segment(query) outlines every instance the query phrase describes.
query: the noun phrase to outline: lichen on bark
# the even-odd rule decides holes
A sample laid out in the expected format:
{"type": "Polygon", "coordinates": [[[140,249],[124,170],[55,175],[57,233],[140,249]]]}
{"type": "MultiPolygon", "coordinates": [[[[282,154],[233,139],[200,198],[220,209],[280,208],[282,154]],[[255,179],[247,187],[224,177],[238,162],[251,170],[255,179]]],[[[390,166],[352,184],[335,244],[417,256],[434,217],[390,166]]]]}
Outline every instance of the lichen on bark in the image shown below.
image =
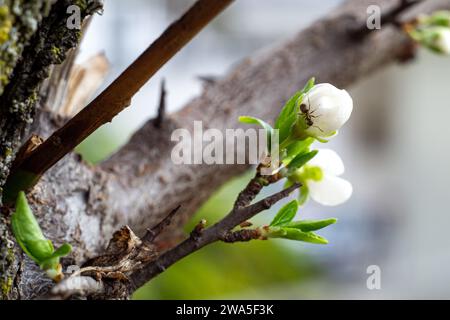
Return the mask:
{"type": "Polygon", "coordinates": [[[48,14],[51,2],[50,0],[34,0],[30,1],[20,0],[0,0],[0,90],[0,95],[2,94],[6,86],[9,82],[10,77],[21,56],[22,52],[30,39],[37,30],[38,25],[42,19],[48,14]]]}
{"type": "Polygon", "coordinates": [[[4,23],[0,22],[0,46],[4,49],[0,53],[0,79],[5,79],[0,86],[0,200],[2,193],[2,187],[6,181],[12,163],[29,125],[33,122],[33,118],[40,99],[40,85],[49,75],[50,66],[63,62],[69,50],[79,43],[81,31],[77,29],[71,29],[67,27],[68,14],[66,9],[71,5],[76,5],[80,8],[81,20],[93,13],[101,7],[101,0],[38,0],[29,1],[19,0],[0,0],[0,17],[5,16],[4,23]],[[1,39],[5,39],[5,43],[1,43],[1,39]],[[3,60],[6,67],[1,66],[3,60]]]}
{"type": "Polygon", "coordinates": [[[16,256],[17,252],[16,247],[14,243],[12,235],[9,230],[5,219],[0,217],[0,299],[12,299],[18,297],[18,290],[13,290],[13,285],[15,280],[18,275],[19,265],[20,263],[16,256]]]}

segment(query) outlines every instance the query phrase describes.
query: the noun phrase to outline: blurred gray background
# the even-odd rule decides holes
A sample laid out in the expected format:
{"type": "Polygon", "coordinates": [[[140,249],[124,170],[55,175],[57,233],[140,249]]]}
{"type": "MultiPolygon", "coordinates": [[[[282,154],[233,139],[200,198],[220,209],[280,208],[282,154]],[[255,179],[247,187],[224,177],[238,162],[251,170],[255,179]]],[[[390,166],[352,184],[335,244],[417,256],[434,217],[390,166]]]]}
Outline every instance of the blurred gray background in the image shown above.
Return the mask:
{"type": "MultiPolygon", "coordinates": [[[[387,67],[349,89],[355,104],[353,116],[337,137],[326,146],[336,150],[342,157],[346,166],[344,177],[352,182],[355,193],[347,203],[338,207],[322,207],[309,202],[302,215],[316,218],[333,216],[339,218],[339,223],[322,232],[331,242],[326,247],[280,241],[273,245],[258,245],[254,252],[267,252],[266,259],[258,260],[270,265],[270,253],[280,249],[287,262],[274,266],[258,280],[248,280],[250,272],[239,275],[244,284],[224,288],[224,278],[234,276],[226,270],[211,274],[212,270],[223,266],[222,259],[229,253],[236,269],[241,267],[239,247],[229,248],[215,247],[203,255],[188,259],[189,267],[175,267],[136,294],[136,298],[324,298],[450,298],[450,214],[447,201],[450,197],[450,84],[449,78],[450,58],[434,55],[422,50],[412,63],[387,67]],[[381,290],[368,290],[366,286],[366,267],[377,264],[381,269],[381,290]],[[183,282],[188,280],[193,269],[208,270],[210,286],[199,284],[188,289],[183,282]],[[310,267],[299,266],[296,273],[286,279],[276,274],[295,259],[311,262],[310,267]],[[210,265],[210,259],[218,263],[210,265]]],[[[133,99],[132,106],[87,140],[78,150],[91,160],[98,161],[112,152],[121,144],[145,121],[156,114],[161,78],[166,78],[169,111],[175,111],[201,92],[202,83],[196,78],[201,75],[221,76],[242,58],[262,48],[273,45],[294,34],[314,20],[332,10],[341,1],[273,0],[238,0],[162,69],[133,99]]],[[[103,16],[95,16],[81,48],[80,63],[99,52],[105,52],[111,66],[105,86],[130,64],[166,27],[194,2],[190,0],[107,0],[103,16]]],[[[225,188],[207,208],[228,207],[233,197],[238,191],[237,182],[225,188]]]]}

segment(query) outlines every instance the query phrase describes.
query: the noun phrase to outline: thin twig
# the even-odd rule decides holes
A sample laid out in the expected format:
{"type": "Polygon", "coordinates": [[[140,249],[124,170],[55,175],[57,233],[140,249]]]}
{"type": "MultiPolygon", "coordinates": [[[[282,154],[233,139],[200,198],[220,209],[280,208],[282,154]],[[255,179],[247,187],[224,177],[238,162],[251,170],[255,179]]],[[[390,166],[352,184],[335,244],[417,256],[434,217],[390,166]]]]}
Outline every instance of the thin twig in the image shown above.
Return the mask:
{"type": "Polygon", "coordinates": [[[269,176],[262,176],[260,172],[261,168],[261,165],[259,165],[256,171],[255,176],[251,179],[247,185],[239,194],[234,204],[234,209],[247,206],[252,202],[259,193],[264,186],[275,183],[284,177],[280,174],[277,174],[269,176]]]}
{"type": "Polygon", "coordinates": [[[165,80],[164,78],[161,82],[160,97],[157,117],[155,120],[154,124],[156,128],[160,128],[163,122],[165,116],[166,108],[166,93],[165,84],[165,80]]]}
{"type": "Polygon", "coordinates": [[[17,171],[25,171],[39,177],[55,164],[63,157],[70,152],[80,143],[102,125],[110,121],[119,113],[129,105],[132,98],[149,79],[202,29],[234,0],[198,0],[180,19],[175,22],[136,60],[107,88],[96,98],[60,129],[53,133],[49,138],[24,160],[17,171]]]}
{"type": "Polygon", "coordinates": [[[218,241],[225,241],[229,236],[232,229],[261,212],[268,209],[282,199],[288,196],[291,192],[300,187],[300,184],[295,184],[256,203],[243,208],[235,208],[226,216],[220,221],[214,225],[195,234],[195,236],[191,236],[180,244],[164,253],[141,269],[137,270],[129,276],[131,288],[129,289],[132,291],[141,286],[159,274],[178,261],[190,254],[211,243],[218,241]]]}
{"type": "Polygon", "coordinates": [[[181,207],[181,204],[174,209],[161,221],[155,226],[152,228],[147,230],[147,232],[143,238],[142,237],[142,241],[149,243],[152,243],[157,236],[169,225],[170,225],[173,218],[178,211],[181,207]]]}
{"type": "Polygon", "coordinates": [[[218,78],[217,76],[203,75],[199,75],[201,76],[197,76],[197,79],[201,81],[204,85],[209,86],[209,85],[213,85],[217,82],[218,78]]]}

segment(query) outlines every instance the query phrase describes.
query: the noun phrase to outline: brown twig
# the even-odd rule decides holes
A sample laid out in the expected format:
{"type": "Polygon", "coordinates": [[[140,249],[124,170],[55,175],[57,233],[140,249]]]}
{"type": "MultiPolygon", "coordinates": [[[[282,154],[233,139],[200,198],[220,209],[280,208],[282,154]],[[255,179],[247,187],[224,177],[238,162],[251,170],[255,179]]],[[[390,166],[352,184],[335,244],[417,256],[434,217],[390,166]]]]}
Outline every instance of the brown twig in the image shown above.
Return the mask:
{"type": "Polygon", "coordinates": [[[264,186],[275,183],[276,182],[283,178],[281,174],[277,174],[269,176],[262,176],[260,172],[262,165],[259,165],[256,172],[255,176],[251,179],[247,185],[239,194],[234,204],[234,209],[247,206],[252,202],[259,193],[264,186]]]}
{"type": "Polygon", "coordinates": [[[113,118],[130,104],[131,99],[146,82],[202,29],[234,0],[198,0],[180,19],[175,22],[136,60],[107,88],[94,100],[61,128],[54,133],[41,145],[23,161],[18,170],[31,173],[39,177],[55,164],[104,123],[110,122],[113,118]]]}
{"type": "Polygon", "coordinates": [[[235,231],[233,232],[229,232],[223,236],[220,240],[227,243],[243,242],[247,242],[252,240],[261,239],[261,233],[260,229],[244,229],[242,230],[235,231]]]}
{"type": "Polygon", "coordinates": [[[199,221],[190,234],[190,238],[191,238],[196,241],[200,238],[206,226],[206,222],[207,223],[205,219],[203,219],[199,221]]]}
{"type": "Polygon", "coordinates": [[[236,242],[226,240],[234,240],[238,241],[238,238],[246,241],[257,235],[253,232],[246,232],[249,234],[239,233],[233,233],[232,229],[263,211],[268,209],[282,199],[288,196],[291,192],[300,187],[300,184],[295,184],[287,188],[254,204],[244,207],[235,208],[226,216],[220,221],[214,225],[190,237],[175,247],[162,254],[156,259],[129,276],[131,286],[130,290],[133,291],[147,282],[181,259],[207,245],[217,241],[236,242]]]}

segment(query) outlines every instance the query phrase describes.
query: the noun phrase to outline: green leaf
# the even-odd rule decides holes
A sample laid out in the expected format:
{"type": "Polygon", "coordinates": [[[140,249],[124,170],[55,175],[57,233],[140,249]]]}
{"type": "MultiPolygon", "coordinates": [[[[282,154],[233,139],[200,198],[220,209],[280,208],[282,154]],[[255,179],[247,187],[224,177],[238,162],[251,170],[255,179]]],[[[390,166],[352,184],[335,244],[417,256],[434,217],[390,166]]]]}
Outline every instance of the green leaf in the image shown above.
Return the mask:
{"type": "Polygon", "coordinates": [[[311,78],[310,78],[304,88],[303,88],[301,92],[304,94],[306,94],[315,84],[315,78],[313,77],[311,78]]]}
{"type": "Polygon", "coordinates": [[[286,224],[285,226],[291,228],[298,229],[304,232],[315,231],[324,228],[337,222],[337,219],[333,218],[328,218],[330,219],[316,220],[308,220],[292,221],[286,224]]]}
{"type": "Polygon", "coordinates": [[[286,233],[282,237],[282,238],[300,241],[317,244],[327,244],[328,240],[312,232],[304,232],[298,229],[292,228],[282,227],[282,228],[286,233]]]}
{"type": "Polygon", "coordinates": [[[293,126],[298,119],[299,107],[302,101],[305,94],[314,86],[315,82],[315,78],[314,77],[310,79],[302,90],[297,92],[286,102],[279,115],[275,123],[274,128],[280,130],[279,138],[281,143],[287,139],[291,132],[293,126]]]}
{"type": "Polygon", "coordinates": [[[293,200],[282,207],[274,218],[270,224],[270,226],[280,226],[292,221],[296,214],[298,209],[298,205],[296,200],[293,200]]]}
{"type": "Polygon", "coordinates": [[[72,251],[72,247],[70,244],[66,243],[65,243],[55,251],[52,255],[53,258],[58,258],[66,256],[72,251]]]}
{"type": "Polygon", "coordinates": [[[53,254],[54,248],[50,241],[45,238],[29,206],[25,195],[23,191],[20,191],[17,198],[16,206],[16,210],[11,219],[12,229],[17,241],[25,253],[37,263],[49,257],[53,254]]]}
{"type": "Polygon", "coordinates": [[[306,184],[303,184],[299,189],[299,193],[298,202],[299,206],[301,206],[305,204],[309,197],[309,189],[306,184]]]}
{"type": "Polygon", "coordinates": [[[259,125],[265,129],[266,130],[267,138],[268,150],[270,150],[271,144],[271,140],[273,128],[269,124],[262,120],[261,119],[249,116],[240,116],[239,118],[239,122],[249,124],[254,124],[259,125]]]}
{"type": "Polygon", "coordinates": [[[292,96],[286,103],[279,115],[275,123],[275,129],[279,129],[279,138],[281,143],[289,136],[293,126],[297,120],[298,116],[299,108],[302,98],[302,93],[299,91],[292,96]]]}
{"type": "Polygon", "coordinates": [[[298,155],[289,163],[288,168],[290,171],[294,171],[300,168],[308,162],[313,158],[315,157],[318,152],[318,150],[314,150],[309,152],[300,154],[298,155]]]}
{"type": "Polygon", "coordinates": [[[30,240],[26,242],[26,245],[28,250],[36,261],[39,263],[44,260],[47,259],[53,255],[54,249],[53,245],[51,241],[47,239],[43,240],[30,240]]]}
{"type": "Polygon", "coordinates": [[[302,153],[304,153],[308,152],[311,145],[315,140],[315,139],[310,137],[304,140],[302,140],[296,141],[288,146],[287,148],[286,155],[282,160],[283,164],[287,165],[297,156],[302,153]]]}

